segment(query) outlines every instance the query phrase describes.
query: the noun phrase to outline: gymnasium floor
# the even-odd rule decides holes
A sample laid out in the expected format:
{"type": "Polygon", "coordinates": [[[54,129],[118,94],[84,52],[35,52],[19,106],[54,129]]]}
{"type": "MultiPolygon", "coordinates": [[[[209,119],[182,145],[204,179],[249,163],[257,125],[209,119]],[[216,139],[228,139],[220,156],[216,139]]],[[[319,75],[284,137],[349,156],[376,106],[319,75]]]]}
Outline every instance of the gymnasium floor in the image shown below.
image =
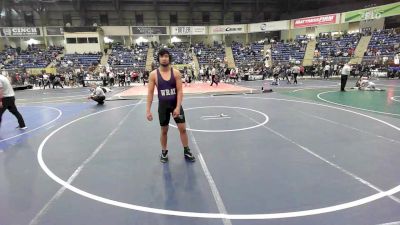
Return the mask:
{"type": "MultiPolygon", "coordinates": [[[[16,120],[8,112],[4,114],[0,135],[0,225],[22,225],[29,224],[52,225],[88,224],[105,225],[182,224],[215,225],[308,224],[351,225],[400,224],[400,212],[400,80],[381,80],[375,81],[385,92],[365,92],[348,89],[345,93],[338,92],[338,80],[300,80],[297,86],[282,84],[271,93],[259,94],[217,95],[204,94],[186,95],[183,104],[186,116],[191,149],[198,159],[194,164],[184,160],[177,130],[171,124],[169,136],[169,164],[159,163],[159,127],[157,119],[157,103],[153,103],[154,122],[145,120],[145,99],[107,101],[103,107],[86,100],[88,89],[29,90],[17,92],[18,106],[30,129],[23,131],[15,130],[16,120]]],[[[241,82],[240,86],[258,90],[265,81],[241,82]]],[[[123,93],[124,88],[116,88],[109,97],[123,93]]],[[[355,83],[349,80],[348,87],[355,83]]]]}

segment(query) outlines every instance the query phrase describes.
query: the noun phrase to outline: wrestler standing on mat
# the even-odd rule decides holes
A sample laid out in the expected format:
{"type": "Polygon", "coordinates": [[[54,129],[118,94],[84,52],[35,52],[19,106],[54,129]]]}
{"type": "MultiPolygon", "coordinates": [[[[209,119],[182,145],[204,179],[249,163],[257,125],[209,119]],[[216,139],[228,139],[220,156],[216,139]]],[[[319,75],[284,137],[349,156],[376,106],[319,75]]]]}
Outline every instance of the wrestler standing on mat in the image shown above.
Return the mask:
{"type": "Polygon", "coordinates": [[[158,54],[158,60],[160,67],[150,73],[149,79],[147,100],[146,115],[148,120],[152,122],[153,118],[151,111],[151,107],[153,99],[155,85],[157,87],[159,103],[158,108],[159,120],[161,128],[161,134],[160,139],[162,151],[160,157],[160,161],[164,163],[168,161],[167,138],[170,116],[172,115],[176,123],[180,133],[180,137],[184,150],[184,158],[190,161],[195,161],[195,158],[190,151],[188,144],[188,138],[186,130],[185,117],[183,109],[181,104],[183,99],[183,95],[181,73],[177,70],[172,68],[170,64],[172,60],[171,54],[165,49],[161,49],[158,54]]]}

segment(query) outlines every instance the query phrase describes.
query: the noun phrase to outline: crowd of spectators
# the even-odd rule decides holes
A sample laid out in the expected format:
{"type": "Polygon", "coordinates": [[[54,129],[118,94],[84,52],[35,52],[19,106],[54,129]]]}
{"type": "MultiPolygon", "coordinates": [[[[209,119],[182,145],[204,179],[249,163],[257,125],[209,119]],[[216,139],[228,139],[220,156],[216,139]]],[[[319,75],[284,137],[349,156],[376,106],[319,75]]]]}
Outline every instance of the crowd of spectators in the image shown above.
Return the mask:
{"type": "Polygon", "coordinates": [[[385,30],[378,30],[373,32],[372,35],[370,42],[366,51],[363,56],[379,56],[381,55],[392,56],[399,52],[400,38],[400,34],[397,34],[395,30],[393,29],[389,29],[385,30]]]}
{"type": "Polygon", "coordinates": [[[0,64],[3,64],[4,69],[19,69],[40,68],[44,68],[48,66],[51,62],[56,61],[58,55],[62,54],[63,50],[63,47],[57,46],[50,46],[46,49],[41,47],[37,45],[28,45],[27,49],[23,50],[20,48],[13,48],[9,46],[5,46],[5,50],[0,53],[0,64]]]}
{"type": "Polygon", "coordinates": [[[233,42],[231,47],[235,62],[236,66],[242,67],[243,66],[255,65],[258,64],[263,61],[264,44],[256,42],[249,45],[244,45],[241,43],[237,42],[233,42]]]}
{"type": "Polygon", "coordinates": [[[212,45],[206,45],[203,43],[198,43],[194,45],[193,46],[194,51],[198,60],[200,66],[214,65],[217,64],[224,62],[225,54],[225,47],[221,44],[220,44],[216,42],[212,45]]]}
{"type": "Polygon", "coordinates": [[[148,50],[148,44],[143,43],[141,44],[136,44],[129,47],[126,47],[121,44],[117,44],[113,45],[109,51],[111,51],[108,60],[108,64],[113,67],[127,68],[127,67],[131,68],[132,67],[137,68],[144,69],[146,62],[148,50]]]}
{"type": "Polygon", "coordinates": [[[71,54],[67,54],[62,57],[59,66],[65,68],[69,67],[76,68],[82,68],[80,67],[86,68],[94,66],[95,67],[99,65],[101,60],[102,54],[103,56],[102,52],[98,52],[96,53],[91,53],[77,54],[79,53],[71,54]]]}
{"type": "Polygon", "coordinates": [[[316,39],[317,42],[315,51],[314,56],[315,59],[324,59],[342,57],[352,57],[356,48],[361,37],[361,33],[345,34],[338,36],[332,36],[330,32],[326,34],[320,34],[316,39]]]}
{"type": "Polygon", "coordinates": [[[304,56],[308,41],[308,37],[304,35],[305,36],[297,36],[295,40],[291,41],[290,40],[286,42],[282,41],[277,42],[275,41],[271,42],[272,44],[272,60],[276,62],[286,63],[294,61],[302,61],[304,58],[304,56]]]}
{"type": "Polygon", "coordinates": [[[155,46],[154,55],[154,61],[156,65],[157,63],[157,55],[158,51],[162,48],[166,48],[171,53],[173,60],[172,64],[191,64],[193,60],[192,54],[192,50],[190,44],[186,42],[181,42],[177,43],[174,43],[167,46],[159,45],[155,46]]]}

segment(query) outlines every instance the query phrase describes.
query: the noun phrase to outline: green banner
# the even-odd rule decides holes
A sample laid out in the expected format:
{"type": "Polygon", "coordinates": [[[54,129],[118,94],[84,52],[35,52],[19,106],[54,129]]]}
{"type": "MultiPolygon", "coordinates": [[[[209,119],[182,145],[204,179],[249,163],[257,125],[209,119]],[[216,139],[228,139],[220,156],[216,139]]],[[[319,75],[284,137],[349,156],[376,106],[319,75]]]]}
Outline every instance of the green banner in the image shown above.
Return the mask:
{"type": "Polygon", "coordinates": [[[398,15],[400,15],[400,2],[390,4],[374,7],[363,9],[352,11],[346,12],[342,14],[342,22],[346,23],[349,22],[353,22],[365,20],[379,19],[380,18],[398,15]]]}

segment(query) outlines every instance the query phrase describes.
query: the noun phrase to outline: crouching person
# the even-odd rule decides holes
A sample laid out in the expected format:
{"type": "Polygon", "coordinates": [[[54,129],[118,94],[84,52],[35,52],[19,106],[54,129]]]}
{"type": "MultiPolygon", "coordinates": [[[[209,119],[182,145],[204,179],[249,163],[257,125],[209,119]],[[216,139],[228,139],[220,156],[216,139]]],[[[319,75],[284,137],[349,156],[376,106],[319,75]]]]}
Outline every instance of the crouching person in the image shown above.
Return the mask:
{"type": "Polygon", "coordinates": [[[104,90],[100,87],[96,86],[98,85],[94,83],[94,84],[91,85],[91,95],[87,98],[90,99],[91,99],[95,101],[99,104],[101,105],[104,104],[105,98],[106,98],[104,90]]]}

